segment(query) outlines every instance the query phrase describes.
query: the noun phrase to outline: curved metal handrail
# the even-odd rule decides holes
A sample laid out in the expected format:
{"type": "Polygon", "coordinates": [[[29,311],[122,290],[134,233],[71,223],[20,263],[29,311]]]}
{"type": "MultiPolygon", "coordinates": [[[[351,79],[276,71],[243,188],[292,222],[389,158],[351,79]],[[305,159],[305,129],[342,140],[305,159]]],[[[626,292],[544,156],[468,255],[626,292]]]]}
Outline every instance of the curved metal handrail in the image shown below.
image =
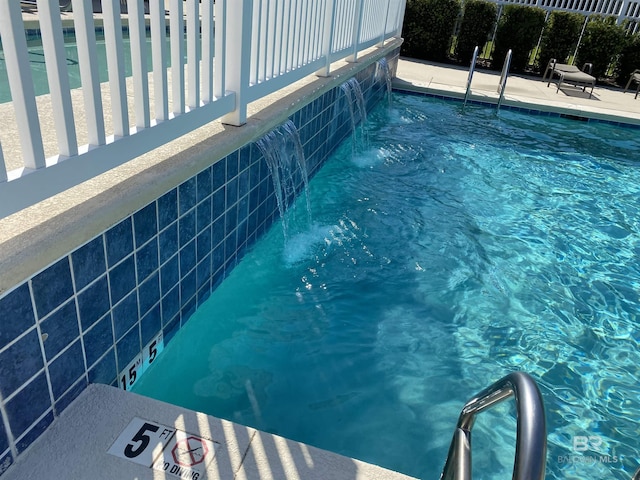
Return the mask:
{"type": "Polygon", "coordinates": [[[543,480],[545,475],[546,457],[546,429],[544,408],[540,392],[534,380],[525,372],[513,372],[479,393],[464,406],[458,420],[445,465],[440,480],[469,480],[471,476],[471,430],[475,421],[475,415],[513,396],[516,402],[517,418],[516,449],[512,480],[543,480]]]}
{"type": "Polygon", "coordinates": [[[474,72],[477,60],[479,47],[476,46],[473,53],[467,80],[466,89],[463,105],[463,107],[466,106],[467,101],[471,91],[471,85],[474,72]]]}
{"type": "Polygon", "coordinates": [[[512,50],[510,49],[507,53],[505,59],[497,91],[499,93],[499,97],[497,107],[498,111],[499,110],[503,100],[506,87],[507,80],[510,67],[512,55],[512,50]]]}

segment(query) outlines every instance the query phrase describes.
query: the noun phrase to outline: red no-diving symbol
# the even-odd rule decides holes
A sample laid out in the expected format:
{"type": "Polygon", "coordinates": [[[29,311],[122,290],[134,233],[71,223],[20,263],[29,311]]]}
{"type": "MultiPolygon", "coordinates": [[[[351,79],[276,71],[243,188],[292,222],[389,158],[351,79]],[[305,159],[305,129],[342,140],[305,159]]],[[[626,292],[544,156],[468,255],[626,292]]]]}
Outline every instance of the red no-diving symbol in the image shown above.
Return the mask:
{"type": "Polygon", "coordinates": [[[190,467],[203,462],[208,450],[207,446],[201,438],[190,436],[179,441],[178,441],[172,450],[172,455],[175,463],[185,467],[190,467]]]}

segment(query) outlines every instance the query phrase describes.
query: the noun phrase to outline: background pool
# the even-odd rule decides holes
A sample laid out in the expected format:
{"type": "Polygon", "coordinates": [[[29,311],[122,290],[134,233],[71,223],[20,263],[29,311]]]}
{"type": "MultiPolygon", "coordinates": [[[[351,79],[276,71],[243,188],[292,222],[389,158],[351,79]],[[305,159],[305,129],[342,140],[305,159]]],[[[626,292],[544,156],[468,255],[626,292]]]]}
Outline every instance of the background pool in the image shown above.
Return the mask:
{"type": "MultiPolygon", "coordinates": [[[[392,108],[381,104],[369,117],[369,144],[352,154],[352,144],[344,144],[310,183],[312,224],[297,224],[286,243],[277,225],[254,247],[168,346],[134,388],[136,392],[265,430],[426,479],[438,479],[460,409],[472,395],[512,370],[527,371],[539,382],[546,406],[549,445],[547,479],[629,478],[639,463],[640,356],[638,328],[640,277],[639,170],[634,157],[640,146],[635,130],[581,122],[473,107],[462,112],[459,104],[394,93],[392,108]]],[[[481,415],[474,431],[474,478],[511,478],[515,424],[511,404],[481,415]]],[[[306,208],[303,197],[295,208],[306,208]]]]}

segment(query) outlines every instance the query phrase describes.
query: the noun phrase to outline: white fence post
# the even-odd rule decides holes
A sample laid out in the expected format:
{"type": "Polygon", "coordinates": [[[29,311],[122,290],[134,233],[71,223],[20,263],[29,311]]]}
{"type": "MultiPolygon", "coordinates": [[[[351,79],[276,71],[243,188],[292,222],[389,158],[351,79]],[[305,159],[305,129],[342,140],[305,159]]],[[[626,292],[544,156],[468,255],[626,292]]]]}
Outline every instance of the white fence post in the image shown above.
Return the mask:
{"type": "Polygon", "coordinates": [[[214,10],[215,8],[213,0],[204,0],[202,7],[202,100],[205,104],[211,102],[214,96],[213,91],[214,79],[213,74],[214,58],[215,54],[214,49],[214,10]]]}
{"type": "Polygon", "coordinates": [[[88,134],[88,143],[95,146],[104,145],[106,141],[104,120],[97,60],[95,27],[93,21],[93,12],[91,0],[72,0],[74,23],[79,62],[80,72],[88,134]]]}
{"type": "Polygon", "coordinates": [[[170,9],[170,34],[171,56],[172,88],[172,112],[177,115],[185,112],[184,73],[184,29],[183,6],[183,0],[171,0],[170,9]]]}
{"type": "Polygon", "coordinates": [[[27,44],[22,20],[20,4],[16,1],[1,1],[0,6],[0,30],[10,89],[13,101],[22,150],[22,154],[24,166],[31,169],[37,169],[45,166],[45,159],[40,126],[35,99],[35,94],[28,57],[27,44]]]}
{"type": "Polygon", "coordinates": [[[186,14],[187,20],[187,60],[188,82],[188,89],[187,104],[190,109],[198,108],[200,101],[200,83],[199,60],[201,48],[200,29],[199,0],[187,0],[187,10],[186,14]]]}
{"type": "Polygon", "coordinates": [[[146,32],[144,20],[144,6],[142,0],[128,0],[128,7],[130,36],[132,71],[133,75],[134,97],[136,124],[137,128],[148,128],[150,124],[149,99],[149,92],[147,70],[146,37],[146,32]]]}
{"type": "Polygon", "coordinates": [[[104,30],[111,99],[114,134],[115,137],[123,137],[129,135],[129,120],[127,99],[125,78],[124,57],[124,50],[122,34],[122,26],[120,14],[120,2],[116,0],[103,0],[104,30]]]}
{"type": "Polygon", "coordinates": [[[214,36],[215,34],[215,47],[214,90],[214,96],[219,99],[225,95],[227,86],[226,73],[227,59],[226,61],[227,47],[227,34],[228,0],[217,0],[214,5],[215,21],[214,36]]]}
{"type": "Polygon", "coordinates": [[[227,7],[227,34],[225,58],[227,63],[226,75],[228,89],[236,93],[236,107],[234,111],[222,117],[222,122],[230,125],[239,126],[247,122],[247,102],[250,72],[250,63],[251,57],[250,53],[252,26],[253,0],[233,0],[227,7]]]}
{"type": "Polygon", "coordinates": [[[360,34],[362,26],[363,12],[363,6],[364,0],[358,0],[356,6],[356,11],[354,16],[353,35],[351,40],[352,44],[353,52],[347,59],[348,62],[357,62],[358,46],[360,38],[360,34]]]}
{"type": "Polygon", "coordinates": [[[331,63],[330,58],[332,50],[332,41],[334,36],[335,26],[335,22],[336,0],[327,0],[325,4],[323,32],[322,53],[325,60],[325,66],[316,72],[316,75],[322,77],[328,77],[330,74],[330,67],[331,63]]]}
{"type": "Polygon", "coordinates": [[[46,0],[38,0],[37,5],[40,16],[40,26],[48,81],[53,112],[53,118],[57,136],[59,153],[63,156],[73,156],[78,154],[78,149],[70,90],[68,71],[66,64],[66,58],[59,5],[46,0]]]}
{"type": "Polygon", "coordinates": [[[155,115],[156,121],[163,121],[168,119],[168,85],[166,65],[167,54],[166,49],[166,22],[165,18],[164,5],[157,1],[150,1],[150,22],[152,46],[152,59],[155,115]]]}

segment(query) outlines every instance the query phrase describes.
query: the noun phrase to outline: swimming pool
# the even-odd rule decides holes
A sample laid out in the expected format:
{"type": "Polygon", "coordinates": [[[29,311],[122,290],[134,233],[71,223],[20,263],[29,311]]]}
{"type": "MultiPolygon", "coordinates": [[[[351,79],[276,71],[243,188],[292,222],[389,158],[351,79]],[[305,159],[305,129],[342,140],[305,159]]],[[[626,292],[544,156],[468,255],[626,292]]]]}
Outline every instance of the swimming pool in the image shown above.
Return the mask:
{"type": "MultiPolygon", "coordinates": [[[[369,117],[369,146],[352,156],[352,144],[344,143],[310,183],[312,224],[298,224],[285,243],[280,228],[272,228],[177,334],[134,388],[136,392],[265,430],[426,479],[438,479],[460,408],[472,395],[512,370],[528,371],[539,383],[546,406],[548,435],[547,479],[629,478],[637,466],[640,406],[638,330],[640,280],[638,203],[640,171],[630,154],[639,148],[636,130],[518,113],[472,106],[461,113],[460,105],[427,98],[394,94],[393,106],[379,105],[369,117]]],[[[516,427],[511,404],[480,416],[474,432],[474,478],[510,478],[516,427]]]]}

